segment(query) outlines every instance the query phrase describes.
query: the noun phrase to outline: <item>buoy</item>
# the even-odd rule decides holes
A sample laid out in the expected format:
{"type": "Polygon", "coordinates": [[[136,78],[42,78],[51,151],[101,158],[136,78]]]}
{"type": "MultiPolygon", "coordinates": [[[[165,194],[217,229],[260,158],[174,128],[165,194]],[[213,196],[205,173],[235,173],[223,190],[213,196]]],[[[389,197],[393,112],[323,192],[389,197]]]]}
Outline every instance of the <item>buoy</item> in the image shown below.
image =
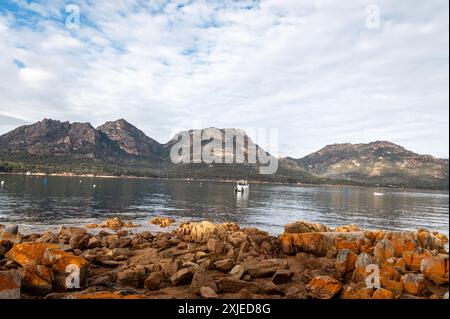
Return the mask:
{"type": "Polygon", "coordinates": [[[0,186],[3,187],[5,183],[4,181],[0,181],[0,186]]]}
{"type": "Polygon", "coordinates": [[[96,185],[94,183],[93,188],[96,188],[96,185]]]}

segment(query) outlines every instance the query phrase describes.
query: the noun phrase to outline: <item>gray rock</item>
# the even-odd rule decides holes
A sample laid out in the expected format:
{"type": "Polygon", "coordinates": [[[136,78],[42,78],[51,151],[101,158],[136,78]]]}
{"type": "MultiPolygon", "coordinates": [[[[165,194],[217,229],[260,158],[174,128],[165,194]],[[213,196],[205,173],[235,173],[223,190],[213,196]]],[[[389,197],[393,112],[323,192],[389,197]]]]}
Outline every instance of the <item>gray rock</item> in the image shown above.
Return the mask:
{"type": "Polygon", "coordinates": [[[185,268],[183,268],[170,277],[170,281],[174,286],[178,286],[183,285],[190,284],[193,277],[193,273],[189,269],[185,268]]]}
{"type": "Polygon", "coordinates": [[[201,287],[200,290],[200,294],[202,298],[207,299],[218,299],[218,295],[217,294],[214,290],[209,287],[201,287]]]}
{"type": "Polygon", "coordinates": [[[17,225],[11,225],[7,226],[4,230],[6,232],[13,235],[17,235],[18,234],[19,226],[17,225]]]}

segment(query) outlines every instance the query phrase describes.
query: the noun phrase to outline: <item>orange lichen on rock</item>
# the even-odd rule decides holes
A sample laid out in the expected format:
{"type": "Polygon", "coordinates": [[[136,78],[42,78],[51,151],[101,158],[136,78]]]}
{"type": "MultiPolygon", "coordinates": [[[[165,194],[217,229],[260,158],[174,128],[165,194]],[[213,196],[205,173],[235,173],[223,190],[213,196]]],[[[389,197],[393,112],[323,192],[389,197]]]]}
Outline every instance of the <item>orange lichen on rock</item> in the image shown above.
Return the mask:
{"type": "Polygon", "coordinates": [[[372,298],[373,299],[394,299],[394,294],[389,290],[383,288],[379,288],[373,293],[372,298]]]}
{"type": "Polygon", "coordinates": [[[308,296],[315,299],[331,299],[340,292],[343,286],[339,281],[331,277],[327,276],[320,276],[312,279],[307,286],[308,296]]]}
{"type": "Polygon", "coordinates": [[[449,259],[448,255],[438,255],[440,256],[430,257],[424,258],[421,262],[420,269],[421,273],[428,279],[432,281],[437,284],[445,284],[449,282],[449,259]]]}
{"type": "Polygon", "coordinates": [[[60,246],[56,244],[39,243],[29,242],[19,244],[15,245],[5,256],[21,265],[23,267],[29,269],[34,269],[37,265],[41,264],[43,258],[46,250],[50,248],[55,249],[59,248],[60,246]]]}

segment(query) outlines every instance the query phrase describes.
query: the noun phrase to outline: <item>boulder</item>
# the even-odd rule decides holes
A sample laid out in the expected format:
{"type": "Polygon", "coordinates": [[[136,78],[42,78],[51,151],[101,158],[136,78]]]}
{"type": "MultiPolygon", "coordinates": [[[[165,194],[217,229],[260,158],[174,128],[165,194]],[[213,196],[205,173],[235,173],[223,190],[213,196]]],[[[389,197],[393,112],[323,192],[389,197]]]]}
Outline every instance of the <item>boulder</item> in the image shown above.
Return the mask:
{"type": "Polygon", "coordinates": [[[327,232],[331,231],[329,227],[318,223],[312,223],[305,221],[297,221],[292,223],[286,224],[284,229],[285,233],[292,234],[301,233],[322,232],[327,232]]]}
{"type": "Polygon", "coordinates": [[[208,251],[217,254],[221,255],[223,251],[225,246],[225,243],[217,239],[212,238],[210,239],[209,239],[207,243],[207,247],[208,251]]]}
{"type": "Polygon", "coordinates": [[[111,219],[110,219],[101,224],[101,227],[105,228],[109,228],[115,230],[122,228],[124,226],[124,222],[118,217],[116,217],[111,219]]]}
{"type": "Polygon", "coordinates": [[[229,277],[223,277],[225,278],[221,278],[218,284],[220,291],[227,293],[235,293],[239,292],[243,289],[245,289],[251,292],[252,293],[256,293],[261,291],[261,289],[254,283],[229,277]]]}
{"type": "Polygon", "coordinates": [[[237,279],[241,279],[243,277],[245,273],[245,268],[240,265],[236,265],[231,269],[230,274],[231,275],[235,278],[237,279]]]}
{"type": "Polygon", "coordinates": [[[12,234],[8,232],[0,230],[0,244],[3,245],[11,245],[20,243],[22,240],[22,236],[19,234],[12,234]]]}
{"type": "Polygon", "coordinates": [[[42,265],[51,269],[54,275],[54,282],[53,286],[56,291],[64,291],[70,289],[78,289],[84,287],[87,282],[87,277],[89,266],[89,262],[82,257],[73,255],[58,248],[49,247],[51,248],[47,248],[42,259],[42,265]],[[73,278],[73,282],[69,280],[73,278]]]}
{"type": "Polygon", "coordinates": [[[277,285],[287,283],[291,281],[293,274],[290,270],[286,269],[278,269],[275,273],[272,278],[272,282],[277,285]]]}
{"type": "Polygon", "coordinates": [[[387,239],[383,239],[377,243],[374,248],[374,256],[376,257],[382,262],[392,257],[395,257],[395,249],[394,244],[391,240],[387,239]]]}
{"type": "Polygon", "coordinates": [[[372,264],[373,264],[372,258],[369,254],[365,253],[361,253],[358,257],[355,264],[355,269],[352,276],[352,280],[353,282],[357,282],[364,281],[369,274],[371,274],[366,271],[368,266],[372,264]]]}
{"type": "Polygon", "coordinates": [[[383,288],[379,288],[373,293],[372,298],[373,299],[394,299],[394,294],[389,290],[383,288]]]}
{"type": "Polygon", "coordinates": [[[0,299],[21,299],[21,276],[19,272],[15,270],[8,271],[0,271],[0,299]]]}
{"type": "Polygon", "coordinates": [[[170,282],[175,286],[185,285],[190,284],[193,277],[193,274],[191,270],[186,268],[183,268],[170,277],[170,282]]]}
{"type": "Polygon", "coordinates": [[[406,267],[407,270],[416,272],[420,270],[420,266],[423,259],[427,258],[432,256],[430,252],[428,251],[424,251],[423,253],[419,253],[411,251],[406,251],[402,253],[402,259],[404,260],[406,267]]]}
{"type": "Polygon", "coordinates": [[[354,242],[358,248],[355,248],[355,251],[359,251],[359,248],[362,244],[370,242],[363,232],[345,232],[341,233],[329,232],[315,232],[313,233],[304,233],[292,234],[286,233],[280,236],[281,247],[284,253],[292,255],[301,252],[309,253],[319,257],[323,257],[334,258],[337,253],[337,245],[342,241],[354,242]]]}
{"type": "Polygon", "coordinates": [[[18,235],[19,227],[20,226],[16,225],[12,224],[14,225],[10,225],[6,227],[5,227],[3,231],[12,235],[18,235]]]}
{"type": "Polygon", "coordinates": [[[217,294],[212,288],[208,287],[201,287],[200,290],[200,294],[202,298],[207,299],[218,299],[218,295],[217,294]]]}
{"type": "Polygon", "coordinates": [[[87,233],[86,229],[78,227],[71,227],[61,226],[58,232],[58,237],[65,237],[69,239],[74,236],[79,235],[87,235],[87,233]]]}
{"type": "Polygon", "coordinates": [[[143,286],[144,282],[148,277],[146,279],[146,274],[144,266],[140,265],[136,265],[136,266],[131,267],[122,271],[117,274],[117,284],[122,286],[126,286],[138,288],[143,286]]]}
{"type": "Polygon", "coordinates": [[[161,282],[164,278],[164,275],[160,272],[153,272],[147,277],[144,283],[144,287],[149,290],[157,290],[159,287],[161,282]]]}
{"type": "Polygon", "coordinates": [[[255,278],[267,277],[272,276],[275,274],[277,270],[282,269],[288,269],[288,264],[286,260],[280,259],[265,259],[265,260],[254,262],[250,264],[245,266],[248,274],[255,278]]]}
{"type": "Polygon", "coordinates": [[[168,217],[163,217],[157,216],[153,218],[150,221],[151,224],[158,225],[163,228],[165,228],[169,226],[175,222],[175,219],[168,217]]]}
{"type": "Polygon", "coordinates": [[[216,238],[222,241],[227,241],[228,236],[231,232],[235,232],[239,230],[239,226],[233,223],[214,224],[208,221],[204,221],[199,223],[192,222],[188,223],[184,223],[180,225],[176,232],[178,237],[187,241],[191,241],[199,243],[205,243],[211,238],[216,238]]]}
{"type": "Polygon", "coordinates": [[[218,292],[218,288],[213,278],[207,274],[203,272],[197,271],[193,276],[190,287],[192,289],[194,293],[198,294],[201,287],[208,287],[214,291],[214,292],[218,292]]]}
{"type": "Polygon", "coordinates": [[[3,259],[3,258],[5,254],[8,250],[5,246],[1,245],[0,246],[0,260],[3,259]]]}
{"type": "Polygon", "coordinates": [[[178,263],[170,259],[166,260],[164,260],[160,262],[160,266],[163,273],[165,277],[166,281],[169,281],[172,276],[179,270],[179,266],[178,263]]]}
{"type": "Polygon", "coordinates": [[[360,228],[355,224],[348,224],[350,225],[345,225],[336,227],[333,231],[336,232],[359,232],[360,230],[360,228]]]}
{"type": "Polygon", "coordinates": [[[420,246],[425,249],[432,250],[436,250],[441,253],[445,253],[445,244],[449,243],[448,242],[448,238],[445,235],[437,233],[432,233],[426,230],[418,230],[417,235],[420,246]]]}
{"type": "Polygon", "coordinates": [[[83,250],[86,248],[87,248],[89,241],[89,235],[85,234],[77,234],[73,236],[72,236],[69,241],[69,246],[73,249],[78,249],[83,250]]]}
{"type": "Polygon", "coordinates": [[[227,272],[231,270],[234,266],[235,265],[233,260],[230,258],[224,258],[226,259],[222,259],[215,262],[214,265],[215,268],[220,271],[227,272]]]}
{"type": "Polygon", "coordinates": [[[337,295],[341,290],[343,286],[339,281],[331,277],[327,276],[319,276],[312,279],[307,286],[308,296],[314,299],[330,299],[337,295]]]}
{"type": "Polygon", "coordinates": [[[406,293],[414,295],[419,295],[425,290],[426,286],[425,279],[423,274],[416,274],[408,273],[402,277],[403,288],[406,293]]]}
{"type": "Polygon", "coordinates": [[[429,257],[422,259],[421,263],[420,268],[421,273],[428,279],[432,281],[437,284],[448,284],[449,280],[449,259],[448,255],[440,255],[433,257],[429,257]]]}
{"type": "Polygon", "coordinates": [[[340,296],[341,299],[372,299],[373,289],[367,288],[362,288],[360,289],[349,286],[347,286],[343,288],[343,289],[340,296]]]}
{"type": "Polygon", "coordinates": [[[287,290],[286,294],[286,298],[289,299],[307,299],[308,295],[308,292],[304,283],[297,283],[296,285],[292,286],[287,290]]]}
{"type": "Polygon", "coordinates": [[[5,254],[5,257],[12,260],[20,265],[25,268],[31,270],[35,270],[36,266],[41,264],[45,253],[47,249],[58,249],[61,247],[56,244],[26,242],[24,243],[15,245],[9,252],[5,254]]]}
{"type": "Polygon", "coordinates": [[[338,252],[336,259],[336,266],[335,266],[337,270],[343,273],[350,272],[354,271],[356,263],[358,256],[353,252],[349,249],[343,249],[338,252]]]}
{"type": "Polygon", "coordinates": [[[22,268],[20,271],[22,279],[22,290],[33,295],[42,296],[46,295],[52,291],[52,284],[51,280],[46,280],[42,278],[35,273],[22,268]]]}

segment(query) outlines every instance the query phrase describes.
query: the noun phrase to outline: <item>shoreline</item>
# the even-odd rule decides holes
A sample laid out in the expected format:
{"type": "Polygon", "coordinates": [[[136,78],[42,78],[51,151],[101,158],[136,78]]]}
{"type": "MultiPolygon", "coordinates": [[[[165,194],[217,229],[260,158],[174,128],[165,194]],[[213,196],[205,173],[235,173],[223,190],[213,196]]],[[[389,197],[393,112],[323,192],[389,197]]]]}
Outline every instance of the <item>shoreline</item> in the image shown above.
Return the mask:
{"type": "Polygon", "coordinates": [[[91,224],[84,227],[62,227],[56,232],[46,232],[22,235],[17,227],[0,227],[0,297],[62,299],[250,299],[254,298],[321,299],[437,299],[448,298],[448,238],[444,235],[426,230],[406,231],[364,230],[353,224],[331,228],[322,224],[299,221],[284,225],[284,233],[274,236],[255,228],[242,228],[233,223],[189,222],[178,224],[172,218],[156,217],[148,222],[159,227],[163,232],[135,231],[137,225],[114,218],[99,224],[91,224]],[[367,265],[381,268],[381,288],[366,287],[367,265]],[[66,287],[66,267],[74,265],[80,269],[81,287],[66,287]],[[97,234],[92,233],[93,229],[99,230],[97,234]]]}
{"type": "MultiPolygon", "coordinates": [[[[235,184],[238,180],[224,179],[200,178],[164,178],[156,177],[134,176],[123,176],[103,175],[83,174],[61,173],[54,173],[50,174],[44,173],[33,173],[29,174],[25,173],[16,173],[0,172],[0,175],[23,176],[41,177],[45,176],[52,177],[68,177],[89,178],[112,179],[146,180],[159,180],[174,181],[197,182],[216,182],[231,183],[235,184]]],[[[423,191],[438,192],[448,194],[450,194],[450,189],[416,188],[394,186],[378,186],[342,184],[332,184],[320,183],[316,184],[304,183],[296,183],[274,182],[254,180],[248,180],[248,182],[253,184],[270,185],[292,186],[299,187],[336,187],[359,188],[374,188],[382,190],[385,189],[407,191],[423,191]]]]}

